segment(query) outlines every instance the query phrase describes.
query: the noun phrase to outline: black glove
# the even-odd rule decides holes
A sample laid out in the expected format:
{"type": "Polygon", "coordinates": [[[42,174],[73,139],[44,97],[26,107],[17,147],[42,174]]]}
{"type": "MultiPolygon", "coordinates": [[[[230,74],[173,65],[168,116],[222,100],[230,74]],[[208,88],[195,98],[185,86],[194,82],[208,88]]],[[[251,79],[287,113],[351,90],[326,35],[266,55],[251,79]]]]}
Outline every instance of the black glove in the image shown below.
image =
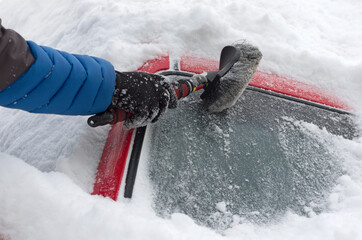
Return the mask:
{"type": "Polygon", "coordinates": [[[98,119],[105,119],[109,116],[113,118],[111,112],[117,112],[117,109],[121,109],[128,113],[131,113],[131,116],[126,118],[124,122],[124,128],[129,129],[144,126],[151,122],[156,122],[162,114],[166,111],[167,107],[172,108],[176,108],[177,104],[177,100],[175,92],[172,87],[163,76],[141,72],[116,72],[116,85],[111,104],[108,109],[104,112],[96,115],[96,118],[92,117],[90,122],[88,119],[88,123],[92,126],[105,125],[94,122],[98,119]]]}

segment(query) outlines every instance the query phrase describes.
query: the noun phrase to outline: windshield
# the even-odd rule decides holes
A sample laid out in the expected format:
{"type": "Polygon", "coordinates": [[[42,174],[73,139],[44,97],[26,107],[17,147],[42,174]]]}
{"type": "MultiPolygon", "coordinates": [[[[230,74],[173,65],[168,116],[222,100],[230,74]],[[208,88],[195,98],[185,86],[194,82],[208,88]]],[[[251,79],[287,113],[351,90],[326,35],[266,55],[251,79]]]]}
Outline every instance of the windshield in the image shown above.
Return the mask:
{"type": "Polygon", "coordinates": [[[277,218],[288,210],[305,215],[321,212],[325,208],[323,199],[343,171],[338,162],[337,154],[314,134],[310,128],[325,129],[334,134],[352,138],[354,133],[350,116],[292,101],[251,90],[246,90],[237,105],[223,113],[210,114],[205,111],[197,93],[179,102],[178,109],[168,111],[153,128],[151,136],[152,145],[150,151],[149,174],[154,190],[154,207],[160,215],[165,216],[177,212],[185,213],[201,224],[217,229],[224,229],[235,223],[242,221],[266,222],[277,218]]]}

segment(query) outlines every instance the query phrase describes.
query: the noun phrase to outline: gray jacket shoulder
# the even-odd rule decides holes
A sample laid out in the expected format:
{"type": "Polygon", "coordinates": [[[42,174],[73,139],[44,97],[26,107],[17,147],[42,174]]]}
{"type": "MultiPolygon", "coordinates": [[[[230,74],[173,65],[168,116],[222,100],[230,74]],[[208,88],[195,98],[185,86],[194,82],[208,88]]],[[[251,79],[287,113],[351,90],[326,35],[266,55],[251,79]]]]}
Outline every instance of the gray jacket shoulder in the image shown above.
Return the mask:
{"type": "Polygon", "coordinates": [[[34,58],[31,53],[28,47],[27,43],[23,37],[13,30],[4,28],[0,18],[0,91],[2,90],[18,79],[21,75],[27,71],[34,61],[34,58]]]}

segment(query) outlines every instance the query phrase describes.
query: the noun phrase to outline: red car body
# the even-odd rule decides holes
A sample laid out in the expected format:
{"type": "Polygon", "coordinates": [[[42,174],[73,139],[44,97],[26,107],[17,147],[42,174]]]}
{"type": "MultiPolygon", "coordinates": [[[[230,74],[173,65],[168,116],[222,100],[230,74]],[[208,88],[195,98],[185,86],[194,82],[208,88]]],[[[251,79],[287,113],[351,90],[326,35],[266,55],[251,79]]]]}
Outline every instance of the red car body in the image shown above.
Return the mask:
{"type": "MultiPolygon", "coordinates": [[[[122,123],[118,123],[112,126],[105,144],[102,156],[100,160],[94,185],[94,189],[92,194],[101,195],[112,199],[117,200],[121,186],[125,184],[124,175],[127,166],[127,162],[129,158],[134,132],[133,130],[123,130],[122,123]]],[[[327,92],[310,85],[288,78],[265,72],[257,71],[249,85],[254,88],[263,89],[296,100],[308,101],[312,104],[322,105],[324,107],[343,112],[351,111],[351,108],[344,102],[327,92]]],[[[147,62],[137,70],[152,73],[156,73],[168,70],[186,72],[194,74],[211,71],[218,71],[218,61],[192,57],[182,57],[179,62],[171,62],[169,56],[165,56],[147,62]]]]}

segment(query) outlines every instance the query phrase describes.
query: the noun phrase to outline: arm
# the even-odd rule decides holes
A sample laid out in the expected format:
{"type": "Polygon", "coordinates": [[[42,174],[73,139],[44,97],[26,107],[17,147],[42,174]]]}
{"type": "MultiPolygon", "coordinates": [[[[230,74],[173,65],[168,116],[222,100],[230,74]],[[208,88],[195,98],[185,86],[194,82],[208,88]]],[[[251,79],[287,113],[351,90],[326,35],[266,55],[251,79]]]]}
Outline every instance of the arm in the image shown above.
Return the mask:
{"type": "Polygon", "coordinates": [[[0,21],[1,30],[0,41],[0,106],[19,109],[34,113],[45,113],[69,115],[84,115],[101,114],[113,109],[122,109],[134,115],[125,121],[125,128],[143,126],[151,122],[155,122],[168,107],[176,107],[176,96],[170,85],[162,76],[137,72],[129,73],[116,73],[112,64],[103,59],[85,55],[77,55],[38,45],[31,41],[26,41],[14,31],[3,28],[0,21]]]}
{"type": "Polygon", "coordinates": [[[107,61],[102,59],[84,55],[77,55],[38,45],[31,41],[26,42],[21,36],[14,31],[1,27],[0,50],[0,84],[2,87],[0,90],[0,106],[11,108],[21,109],[29,112],[40,113],[51,113],[67,115],[88,115],[101,112],[106,110],[110,104],[115,87],[115,81],[116,77],[113,65],[107,61]]]}

